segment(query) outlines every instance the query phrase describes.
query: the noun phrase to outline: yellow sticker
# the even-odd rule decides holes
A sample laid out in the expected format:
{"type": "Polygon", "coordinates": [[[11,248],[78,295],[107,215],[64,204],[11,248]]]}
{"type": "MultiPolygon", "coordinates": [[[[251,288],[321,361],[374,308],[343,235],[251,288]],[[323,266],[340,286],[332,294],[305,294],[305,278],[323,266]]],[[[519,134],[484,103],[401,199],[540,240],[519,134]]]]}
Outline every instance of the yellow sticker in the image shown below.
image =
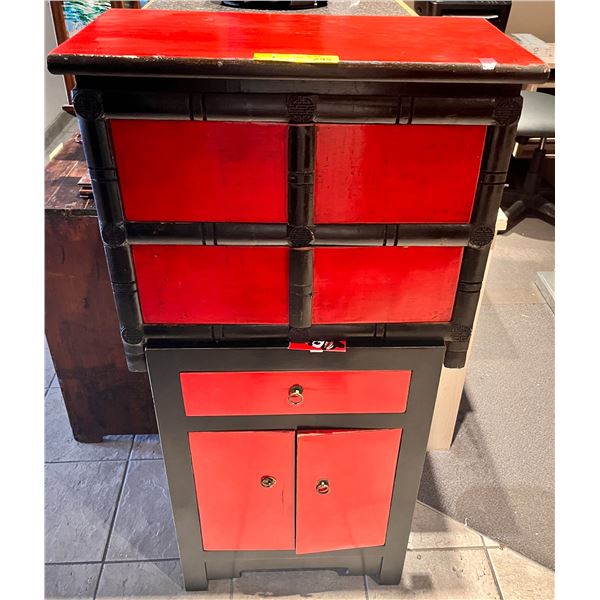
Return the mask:
{"type": "Polygon", "coordinates": [[[325,64],[333,64],[341,62],[338,55],[318,55],[296,54],[268,53],[255,52],[253,56],[253,60],[267,61],[300,63],[325,64]]]}

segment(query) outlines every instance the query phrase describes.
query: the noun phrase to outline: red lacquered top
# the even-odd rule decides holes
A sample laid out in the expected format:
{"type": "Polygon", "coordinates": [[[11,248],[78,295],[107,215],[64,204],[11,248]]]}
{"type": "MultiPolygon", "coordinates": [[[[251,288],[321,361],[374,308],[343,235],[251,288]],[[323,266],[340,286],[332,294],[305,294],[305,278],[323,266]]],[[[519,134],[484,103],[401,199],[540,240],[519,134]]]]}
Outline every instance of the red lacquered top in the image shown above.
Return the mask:
{"type": "Polygon", "coordinates": [[[546,80],[548,68],[544,63],[483,19],[468,18],[377,16],[341,16],[289,13],[214,13],[199,11],[151,11],[124,9],[110,9],[49,54],[48,61],[49,69],[56,73],[115,74],[176,75],[324,78],[339,78],[397,80],[507,81],[520,82],[546,80]],[[265,53],[338,56],[338,64],[304,64],[255,60],[254,53],[265,53]]]}

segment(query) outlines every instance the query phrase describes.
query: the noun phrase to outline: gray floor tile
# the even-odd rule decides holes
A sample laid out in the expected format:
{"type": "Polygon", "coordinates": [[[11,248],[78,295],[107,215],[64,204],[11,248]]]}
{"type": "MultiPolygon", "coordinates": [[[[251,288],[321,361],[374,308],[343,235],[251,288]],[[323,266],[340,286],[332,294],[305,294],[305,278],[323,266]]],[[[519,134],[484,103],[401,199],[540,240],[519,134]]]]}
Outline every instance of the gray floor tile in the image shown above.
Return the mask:
{"type": "Polygon", "coordinates": [[[72,433],[60,388],[51,386],[46,396],[45,403],[45,461],[50,462],[101,460],[124,460],[128,458],[134,436],[106,436],[102,443],[80,443],[75,440],[72,433]]]}
{"type": "Polygon", "coordinates": [[[355,600],[366,600],[364,581],[363,576],[341,576],[333,571],[281,571],[277,572],[259,572],[245,573],[239,578],[233,580],[233,600],[240,600],[247,596],[287,598],[304,598],[309,597],[315,600],[326,599],[355,600]]]}
{"type": "Polygon", "coordinates": [[[131,460],[142,459],[161,459],[163,455],[160,443],[159,435],[136,435],[134,439],[133,447],[131,455],[131,460]]]}
{"type": "Polygon", "coordinates": [[[116,563],[106,564],[103,569],[96,598],[125,599],[142,598],[146,600],[192,600],[199,597],[214,600],[230,600],[231,580],[221,580],[209,582],[209,592],[185,592],[183,588],[183,578],[181,573],[179,561],[160,561],[158,562],[126,563],[116,563]]]}
{"type": "Polygon", "coordinates": [[[504,600],[552,600],[554,596],[554,572],[530,560],[507,548],[491,548],[488,550],[497,577],[504,600]]]}
{"type": "Polygon", "coordinates": [[[76,562],[97,561],[102,559],[125,468],[126,462],[89,462],[85,463],[58,463],[45,465],[45,546],[46,562],[76,562]]]}
{"type": "Polygon", "coordinates": [[[55,373],[54,365],[52,359],[48,345],[46,340],[44,337],[44,384],[45,390],[50,385],[55,373]]]}
{"type": "Polygon", "coordinates": [[[481,536],[476,532],[466,527],[462,524],[423,504],[418,502],[415,507],[408,547],[412,549],[474,547],[484,545],[481,536]]]}
{"type": "Polygon", "coordinates": [[[544,303],[545,301],[535,283],[537,271],[554,271],[554,227],[540,219],[526,218],[510,231],[498,236],[492,254],[483,302],[487,304],[517,304],[544,303]]]}
{"type": "Polygon", "coordinates": [[[107,553],[107,560],[166,559],[179,557],[170,501],[163,461],[159,460],[131,461],[128,469],[107,553]]]}
{"type": "Polygon", "coordinates": [[[92,600],[94,595],[100,570],[100,563],[95,564],[59,565],[46,565],[45,570],[45,600],[64,599],[92,600]]]}
{"type": "Polygon", "coordinates": [[[484,549],[473,548],[462,550],[445,550],[411,551],[407,553],[402,580],[399,586],[380,586],[367,576],[368,600],[397,600],[419,598],[426,600],[483,600],[500,598],[484,549]]]}
{"type": "Polygon", "coordinates": [[[419,495],[420,500],[455,519],[513,549],[551,568],[554,563],[554,317],[546,303],[531,305],[482,305],[473,345],[454,441],[448,452],[429,452],[426,458],[419,495]]]}

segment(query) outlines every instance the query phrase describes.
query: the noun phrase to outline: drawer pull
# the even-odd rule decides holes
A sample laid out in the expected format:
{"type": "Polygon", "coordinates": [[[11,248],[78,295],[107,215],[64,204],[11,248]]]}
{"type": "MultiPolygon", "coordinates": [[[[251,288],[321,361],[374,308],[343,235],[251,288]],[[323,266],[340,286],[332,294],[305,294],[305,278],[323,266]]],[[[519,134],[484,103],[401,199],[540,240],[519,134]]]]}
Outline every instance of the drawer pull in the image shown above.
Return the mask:
{"type": "Polygon", "coordinates": [[[276,480],[274,477],[270,476],[263,476],[261,479],[261,485],[266,488],[270,488],[274,486],[276,484],[276,480]]]}
{"type": "Polygon", "coordinates": [[[291,404],[296,405],[302,403],[304,399],[303,394],[303,387],[297,384],[293,384],[289,389],[288,400],[291,404]]]}
{"type": "Polygon", "coordinates": [[[316,490],[318,493],[323,495],[328,493],[329,491],[329,484],[328,480],[319,480],[316,486],[316,490]]]}

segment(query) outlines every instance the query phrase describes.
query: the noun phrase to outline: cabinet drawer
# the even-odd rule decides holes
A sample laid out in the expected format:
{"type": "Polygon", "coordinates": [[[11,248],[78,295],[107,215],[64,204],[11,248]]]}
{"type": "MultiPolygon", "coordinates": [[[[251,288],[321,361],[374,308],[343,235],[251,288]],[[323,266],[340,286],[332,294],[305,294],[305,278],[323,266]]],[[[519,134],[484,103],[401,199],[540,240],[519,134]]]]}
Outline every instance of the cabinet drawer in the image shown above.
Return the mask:
{"type": "Polygon", "coordinates": [[[337,323],[367,323],[442,322],[451,320],[463,250],[459,247],[383,247],[379,248],[314,248],[314,287],[312,320],[314,324],[337,323]]]}
{"type": "Polygon", "coordinates": [[[267,415],[298,414],[405,413],[411,376],[411,371],[316,371],[272,372],[186,372],[179,374],[186,416],[267,415]]]}
{"type": "Polygon", "coordinates": [[[315,192],[315,223],[469,223],[475,195],[486,130],[485,126],[429,125],[324,125],[317,125],[315,192]]]}
{"type": "Polygon", "coordinates": [[[133,247],[133,256],[143,321],[147,323],[202,324],[218,323],[243,324],[284,324],[288,322],[288,278],[289,250],[283,247],[245,247],[145,245],[133,247]]]}
{"type": "MultiPolygon", "coordinates": [[[[160,245],[133,246],[133,256],[143,321],[149,324],[287,324],[289,319],[289,250],[284,247],[264,247],[160,245]]],[[[451,319],[463,249],[458,247],[366,247],[326,248],[314,248],[312,324],[363,323],[443,322],[451,319]]]]}
{"type": "Polygon", "coordinates": [[[111,120],[112,140],[119,177],[120,190],[126,219],[132,221],[275,222],[287,222],[287,126],[282,124],[159,120],[111,120]]]}

